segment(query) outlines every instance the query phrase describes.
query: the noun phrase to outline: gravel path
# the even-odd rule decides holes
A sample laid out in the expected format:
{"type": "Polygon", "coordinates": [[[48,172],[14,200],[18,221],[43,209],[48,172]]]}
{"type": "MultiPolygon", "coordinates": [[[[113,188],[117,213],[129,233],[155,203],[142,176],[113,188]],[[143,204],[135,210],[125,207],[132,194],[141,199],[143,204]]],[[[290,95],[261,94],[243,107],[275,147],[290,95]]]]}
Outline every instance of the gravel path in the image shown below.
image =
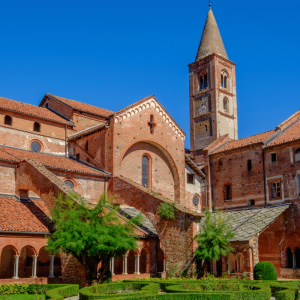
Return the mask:
{"type": "Polygon", "coordinates": [[[74,296],[69,298],[65,298],[65,300],[79,300],[79,294],[78,296],[74,296]]]}

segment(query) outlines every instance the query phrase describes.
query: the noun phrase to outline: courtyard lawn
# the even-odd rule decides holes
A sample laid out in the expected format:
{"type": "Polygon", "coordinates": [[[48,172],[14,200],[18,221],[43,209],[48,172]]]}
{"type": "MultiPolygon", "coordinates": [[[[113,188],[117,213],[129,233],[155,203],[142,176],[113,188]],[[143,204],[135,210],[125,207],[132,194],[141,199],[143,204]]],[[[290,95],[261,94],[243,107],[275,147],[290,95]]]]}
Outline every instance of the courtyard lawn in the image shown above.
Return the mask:
{"type": "Polygon", "coordinates": [[[37,295],[27,294],[13,294],[9,295],[0,295],[0,300],[4,299],[7,300],[43,300],[45,299],[45,295],[40,295],[42,294],[37,295]]]}

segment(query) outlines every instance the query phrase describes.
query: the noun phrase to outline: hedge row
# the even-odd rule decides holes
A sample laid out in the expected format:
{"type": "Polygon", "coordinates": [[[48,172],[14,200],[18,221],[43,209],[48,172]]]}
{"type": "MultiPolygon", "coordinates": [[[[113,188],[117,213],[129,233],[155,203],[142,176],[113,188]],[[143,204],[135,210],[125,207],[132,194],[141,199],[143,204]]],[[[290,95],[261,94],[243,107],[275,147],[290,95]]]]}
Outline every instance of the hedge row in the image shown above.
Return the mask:
{"type": "Polygon", "coordinates": [[[135,282],[127,282],[106,284],[98,285],[84,288],[79,291],[80,297],[81,300],[96,299],[110,299],[116,298],[121,299],[122,298],[130,299],[132,296],[136,297],[140,296],[142,297],[146,295],[153,294],[158,294],[159,288],[159,284],[155,283],[139,282],[135,282]],[[126,291],[123,293],[116,293],[119,291],[126,291]]]}
{"type": "Polygon", "coordinates": [[[64,285],[60,285],[60,286],[47,291],[46,294],[46,299],[57,300],[63,300],[63,299],[68,297],[77,296],[79,293],[79,285],[72,284],[68,285],[66,284],[64,285]]]}

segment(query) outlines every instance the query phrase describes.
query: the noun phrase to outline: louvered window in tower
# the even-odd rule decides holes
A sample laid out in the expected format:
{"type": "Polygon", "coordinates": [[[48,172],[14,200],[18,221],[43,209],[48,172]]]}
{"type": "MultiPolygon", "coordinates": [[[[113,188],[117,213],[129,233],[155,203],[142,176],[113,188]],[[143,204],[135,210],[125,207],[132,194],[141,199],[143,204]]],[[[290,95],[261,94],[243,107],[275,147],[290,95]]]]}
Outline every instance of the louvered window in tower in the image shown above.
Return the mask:
{"type": "Polygon", "coordinates": [[[143,156],[142,161],[142,185],[145,187],[149,188],[149,160],[147,156],[143,156]]]}

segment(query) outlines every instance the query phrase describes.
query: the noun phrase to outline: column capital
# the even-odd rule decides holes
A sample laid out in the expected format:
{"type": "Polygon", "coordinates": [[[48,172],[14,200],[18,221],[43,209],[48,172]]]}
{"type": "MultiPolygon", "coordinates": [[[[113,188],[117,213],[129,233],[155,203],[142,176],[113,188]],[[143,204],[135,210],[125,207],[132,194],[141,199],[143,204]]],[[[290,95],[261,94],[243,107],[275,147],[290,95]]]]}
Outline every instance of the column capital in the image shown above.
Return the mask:
{"type": "Polygon", "coordinates": [[[127,258],[129,256],[126,254],[121,256],[123,256],[123,257],[127,258]]]}
{"type": "Polygon", "coordinates": [[[37,258],[39,256],[37,255],[32,255],[33,258],[37,258]]]}
{"type": "Polygon", "coordinates": [[[138,257],[138,258],[142,255],[138,254],[134,256],[137,257],[138,257]]]}
{"type": "Polygon", "coordinates": [[[21,255],[15,255],[12,257],[17,258],[21,257],[19,256],[21,255]]]}

